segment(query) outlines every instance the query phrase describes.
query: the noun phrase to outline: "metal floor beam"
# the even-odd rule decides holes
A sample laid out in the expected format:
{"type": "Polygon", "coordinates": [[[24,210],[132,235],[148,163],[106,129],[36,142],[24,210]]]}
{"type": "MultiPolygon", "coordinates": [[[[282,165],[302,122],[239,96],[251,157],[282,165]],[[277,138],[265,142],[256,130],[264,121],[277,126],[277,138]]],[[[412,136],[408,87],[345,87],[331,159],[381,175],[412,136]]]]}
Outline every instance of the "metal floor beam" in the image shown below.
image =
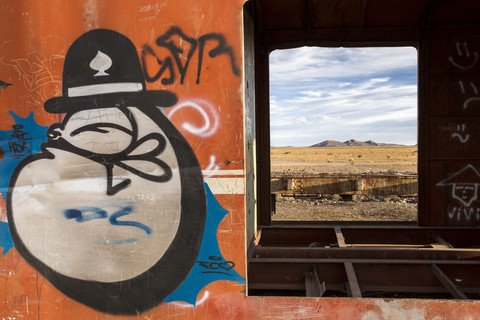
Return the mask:
{"type": "Polygon", "coordinates": [[[248,285],[250,290],[305,290],[306,294],[317,295],[319,291],[318,284],[325,284],[321,295],[328,296],[324,291],[341,291],[353,297],[360,297],[367,293],[371,297],[373,292],[381,294],[388,292],[431,293],[446,293],[457,299],[469,299],[472,293],[477,297],[480,290],[480,260],[480,229],[452,228],[383,227],[327,227],[298,226],[264,227],[249,260],[248,285]],[[314,284],[316,289],[311,289],[314,284]]]}

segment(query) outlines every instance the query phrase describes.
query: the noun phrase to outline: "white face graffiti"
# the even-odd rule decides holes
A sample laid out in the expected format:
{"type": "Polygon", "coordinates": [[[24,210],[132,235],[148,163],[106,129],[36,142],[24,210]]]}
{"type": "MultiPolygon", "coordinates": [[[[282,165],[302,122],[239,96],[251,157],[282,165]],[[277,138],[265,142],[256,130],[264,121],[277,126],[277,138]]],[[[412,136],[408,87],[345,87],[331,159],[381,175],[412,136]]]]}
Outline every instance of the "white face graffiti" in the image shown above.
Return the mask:
{"type": "MultiPolygon", "coordinates": [[[[172,171],[172,177],[163,183],[155,182],[117,166],[113,170],[113,184],[127,179],[131,180],[130,186],[112,195],[106,195],[107,183],[105,166],[80,155],[65,150],[50,148],[49,152],[54,155],[54,159],[44,158],[29,163],[19,174],[11,198],[16,230],[31,254],[60,274],[77,279],[107,283],[131,279],[147,271],[161,259],[176,236],[180,224],[182,208],[181,181],[178,162],[172,143],[167,139],[165,149],[154,160],[134,159],[123,161],[146,175],[161,171],[156,162],[161,159],[172,171]]],[[[130,123],[124,113],[115,108],[105,108],[100,113],[84,111],[79,112],[70,119],[62,133],[69,142],[80,148],[82,144],[97,138],[97,151],[109,140],[119,140],[116,134],[126,135],[122,130],[112,130],[107,126],[106,133],[86,130],[71,137],[70,132],[90,126],[103,129],[102,125],[115,123],[127,128],[130,123]]],[[[139,138],[154,133],[165,136],[164,131],[151,119],[136,108],[129,108],[139,127],[139,138]]],[[[148,140],[135,149],[138,153],[149,152],[157,140],[148,140]]],[[[128,144],[121,144],[124,149],[128,144]]]]}
{"type": "Polygon", "coordinates": [[[478,184],[456,184],[452,189],[452,197],[457,200],[461,202],[464,206],[469,207],[477,198],[477,192],[478,184]]]}
{"type": "Polygon", "coordinates": [[[131,121],[123,111],[115,107],[106,108],[83,110],[75,113],[67,121],[63,130],[60,130],[61,136],[72,145],[77,148],[99,154],[113,154],[121,152],[129,147],[133,139],[133,129],[131,121]]]}

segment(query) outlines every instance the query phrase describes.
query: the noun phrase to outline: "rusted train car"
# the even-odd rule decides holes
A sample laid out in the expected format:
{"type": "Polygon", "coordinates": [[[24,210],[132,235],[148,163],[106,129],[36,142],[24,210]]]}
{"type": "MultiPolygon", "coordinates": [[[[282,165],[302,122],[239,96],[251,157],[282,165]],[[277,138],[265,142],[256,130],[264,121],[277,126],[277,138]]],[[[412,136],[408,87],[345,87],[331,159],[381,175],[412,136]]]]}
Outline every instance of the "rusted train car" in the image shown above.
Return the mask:
{"type": "Polygon", "coordinates": [[[478,195],[480,156],[478,149],[480,111],[477,84],[480,73],[480,4],[474,0],[294,0],[190,0],[140,1],[82,0],[60,1],[20,0],[0,2],[0,136],[1,158],[0,285],[0,319],[454,319],[480,318],[480,228],[480,201],[478,195]],[[333,47],[413,46],[418,48],[418,224],[414,226],[342,225],[276,225],[271,218],[268,55],[272,50],[307,45],[333,47]],[[432,294],[426,299],[399,298],[384,299],[391,293],[432,294]],[[344,292],[344,297],[325,297],[325,291],[344,292]],[[380,291],[384,297],[367,298],[380,291]]]}

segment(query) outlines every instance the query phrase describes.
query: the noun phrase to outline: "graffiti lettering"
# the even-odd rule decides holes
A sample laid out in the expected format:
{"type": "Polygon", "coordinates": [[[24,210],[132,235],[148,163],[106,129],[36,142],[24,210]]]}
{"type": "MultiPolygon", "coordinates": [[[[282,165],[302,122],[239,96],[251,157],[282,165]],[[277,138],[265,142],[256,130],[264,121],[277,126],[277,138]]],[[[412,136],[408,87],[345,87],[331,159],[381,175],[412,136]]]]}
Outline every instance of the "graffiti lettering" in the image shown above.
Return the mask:
{"type": "Polygon", "coordinates": [[[28,151],[28,153],[32,153],[26,141],[33,139],[31,137],[27,137],[29,133],[23,131],[23,125],[17,124],[12,126],[13,130],[11,137],[11,139],[8,143],[9,149],[12,154],[11,157],[16,158],[20,158],[25,156],[25,151],[28,151]]]}
{"type": "Polygon", "coordinates": [[[152,229],[146,225],[135,221],[119,221],[118,218],[128,215],[132,213],[133,207],[131,206],[127,206],[116,212],[109,217],[109,221],[112,225],[123,226],[129,226],[136,227],[141,229],[148,235],[152,234],[152,229]]]}
{"type": "Polygon", "coordinates": [[[218,256],[209,256],[209,261],[197,261],[197,262],[199,266],[204,268],[204,272],[203,270],[202,273],[220,273],[225,274],[231,276],[228,272],[230,270],[234,268],[235,264],[233,261],[225,261],[221,262],[222,258],[218,256]]]}
{"type": "Polygon", "coordinates": [[[66,219],[74,219],[78,222],[84,222],[93,220],[98,219],[107,218],[108,214],[106,211],[99,208],[93,207],[85,207],[81,208],[73,209],[68,209],[64,210],[64,215],[66,219]]]}
{"type": "Polygon", "coordinates": [[[459,221],[463,218],[467,221],[475,220],[476,221],[480,221],[480,208],[474,208],[456,207],[451,208],[453,209],[448,209],[448,218],[454,220],[456,215],[456,220],[459,221]]]}
{"type": "Polygon", "coordinates": [[[169,85],[175,83],[175,72],[174,63],[180,75],[180,84],[183,84],[191,60],[198,46],[198,59],[196,83],[199,84],[200,80],[206,43],[211,41],[215,42],[216,46],[208,52],[209,57],[213,58],[224,54],[228,56],[230,60],[232,71],[236,76],[240,76],[240,70],[236,64],[233,50],[231,46],[228,46],[224,36],[218,33],[211,33],[201,36],[197,40],[184,34],[180,28],[176,27],[172,27],[164,34],[156,39],[156,43],[158,47],[167,48],[171,55],[162,60],[157,55],[150,45],[144,45],[141,56],[142,65],[145,76],[146,82],[154,82],[161,78],[168,70],[168,77],[165,77],[160,80],[163,85],[169,85]],[[147,56],[152,56],[156,61],[159,67],[156,73],[152,76],[148,73],[147,56]]]}
{"type": "Polygon", "coordinates": [[[211,40],[216,41],[218,45],[208,53],[211,58],[215,58],[217,56],[221,54],[226,54],[229,56],[233,73],[237,76],[240,76],[240,71],[236,65],[235,66],[235,61],[233,51],[231,47],[226,45],[226,41],[224,37],[220,34],[216,33],[212,33],[203,36],[199,38],[199,60],[197,72],[197,80],[196,82],[198,85],[201,71],[201,66],[203,61],[203,57],[204,49],[206,42],[211,40]]]}
{"type": "MultiPolygon", "coordinates": [[[[69,209],[64,210],[64,215],[66,219],[74,219],[80,223],[100,219],[108,218],[111,225],[120,226],[129,226],[138,228],[144,231],[148,235],[152,235],[152,229],[148,226],[142,223],[135,221],[119,221],[118,218],[131,214],[133,212],[134,206],[133,204],[121,206],[121,209],[112,214],[108,217],[107,211],[101,208],[95,207],[85,207],[69,209]]],[[[135,242],[139,240],[138,238],[130,238],[126,239],[111,241],[111,240],[105,242],[111,244],[128,243],[135,242]]]]}

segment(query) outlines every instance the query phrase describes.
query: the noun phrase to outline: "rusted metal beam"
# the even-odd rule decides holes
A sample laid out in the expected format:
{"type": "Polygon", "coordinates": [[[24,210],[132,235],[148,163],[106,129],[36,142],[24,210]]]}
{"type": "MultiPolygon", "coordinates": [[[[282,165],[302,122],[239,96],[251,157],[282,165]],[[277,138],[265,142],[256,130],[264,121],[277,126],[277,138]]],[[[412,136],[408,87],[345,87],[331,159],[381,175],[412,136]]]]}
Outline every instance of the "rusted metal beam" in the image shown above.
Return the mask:
{"type": "Polygon", "coordinates": [[[421,260],[389,259],[347,259],[343,258],[337,259],[329,259],[303,258],[305,259],[297,258],[252,258],[248,261],[253,264],[259,263],[264,264],[289,263],[302,264],[336,264],[340,263],[359,264],[390,264],[427,265],[435,264],[454,265],[471,265],[480,266],[480,261],[456,260],[445,260],[441,259],[437,260],[427,260],[423,259],[421,260]]]}
{"type": "Polygon", "coordinates": [[[306,176],[302,177],[296,176],[288,176],[276,177],[271,179],[271,193],[282,194],[286,195],[319,194],[372,195],[416,195],[417,191],[417,175],[319,175],[317,176],[306,176]]]}
{"type": "Polygon", "coordinates": [[[368,41],[369,46],[375,46],[378,42],[378,45],[387,41],[391,42],[392,38],[396,38],[395,45],[415,46],[418,36],[418,28],[407,27],[405,28],[367,28],[363,29],[345,28],[324,28],[305,31],[301,30],[277,30],[271,30],[265,33],[267,35],[269,50],[282,49],[295,47],[299,44],[314,46],[337,46],[340,44],[346,47],[351,46],[365,46],[365,41],[368,41]]]}
{"type": "Polygon", "coordinates": [[[437,234],[434,235],[436,242],[431,244],[432,247],[437,249],[446,248],[453,248],[453,246],[437,234]]]}
{"type": "MultiPolygon", "coordinates": [[[[348,282],[347,281],[349,295],[353,297],[356,297],[361,298],[361,291],[356,277],[354,268],[352,262],[348,261],[344,261],[344,265],[347,276],[348,282]]],[[[335,227],[334,229],[336,234],[337,242],[339,247],[345,247],[345,240],[342,233],[341,229],[339,227],[335,227]]]]}
{"type": "Polygon", "coordinates": [[[334,231],[336,236],[337,242],[339,247],[345,247],[345,239],[341,230],[339,227],[334,227],[334,231]]]}
{"type": "Polygon", "coordinates": [[[305,280],[306,296],[309,297],[322,297],[326,290],[325,283],[324,281],[320,282],[318,275],[318,274],[315,267],[314,266],[312,272],[308,273],[305,274],[305,280]]]}
{"type": "Polygon", "coordinates": [[[441,270],[436,264],[432,264],[431,267],[432,272],[434,273],[437,278],[446,288],[452,295],[455,299],[468,299],[468,297],[450,280],[441,270]]]}
{"type": "MultiPolygon", "coordinates": [[[[458,248],[480,248],[480,228],[452,228],[440,227],[436,228],[408,226],[342,226],[342,232],[348,244],[377,244],[430,245],[438,241],[436,236],[439,236],[452,246],[458,248]]],[[[337,241],[334,230],[334,226],[308,225],[276,225],[262,228],[262,236],[259,241],[259,245],[264,246],[283,246],[308,247],[309,244],[316,242],[323,246],[327,246],[333,244],[337,241]]]]}
{"type": "Polygon", "coordinates": [[[376,262],[376,260],[398,260],[423,261],[427,261],[431,263],[442,261],[448,262],[459,263],[463,261],[466,263],[478,263],[480,260],[480,249],[456,248],[444,249],[424,248],[426,249],[398,248],[360,248],[352,247],[348,248],[324,247],[264,247],[258,246],[254,248],[252,256],[258,259],[272,259],[272,261],[280,261],[287,258],[292,259],[318,259],[323,263],[322,259],[327,260],[344,259],[356,262],[362,260],[368,261],[366,263],[376,262]]]}
{"type": "Polygon", "coordinates": [[[357,279],[353,265],[351,262],[344,262],[344,265],[347,276],[348,282],[349,294],[353,297],[361,298],[362,296],[360,288],[357,279]]]}

